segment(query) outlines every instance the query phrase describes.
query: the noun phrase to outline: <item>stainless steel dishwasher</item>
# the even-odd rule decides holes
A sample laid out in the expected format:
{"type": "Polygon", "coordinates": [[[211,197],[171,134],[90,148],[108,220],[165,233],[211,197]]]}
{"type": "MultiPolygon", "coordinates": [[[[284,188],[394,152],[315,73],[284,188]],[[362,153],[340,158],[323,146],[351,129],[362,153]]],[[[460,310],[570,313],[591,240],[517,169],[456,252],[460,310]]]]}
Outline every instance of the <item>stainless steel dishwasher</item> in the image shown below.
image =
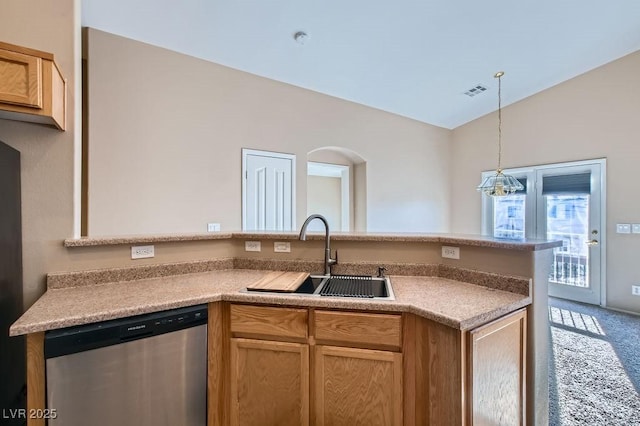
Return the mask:
{"type": "Polygon", "coordinates": [[[207,305],[191,307],[51,331],[45,334],[45,347],[47,390],[47,407],[55,412],[48,424],[54,426],[94,425],[141,426],[177,425],[192,426],[206,425],[207,337],[207,305]]]}

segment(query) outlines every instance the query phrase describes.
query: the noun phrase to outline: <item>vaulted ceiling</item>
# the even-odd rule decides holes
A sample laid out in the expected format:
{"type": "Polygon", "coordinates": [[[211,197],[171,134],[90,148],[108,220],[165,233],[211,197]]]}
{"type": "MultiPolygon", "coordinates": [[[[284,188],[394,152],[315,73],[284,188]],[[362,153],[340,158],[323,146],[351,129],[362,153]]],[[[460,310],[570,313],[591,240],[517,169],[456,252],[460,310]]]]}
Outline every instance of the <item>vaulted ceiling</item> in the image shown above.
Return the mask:
{"type": "Polygon", "coordinates": [[[495,110],[497,106],[497,81],[492,77],[496,71],[503,70],[503,106],[512,103],[630,53],[640,49],[640,0],[355,0],[82,0],[82,24],[87,26],[191,55],[247,72],[369,106],[446,128],[453,128],[495,110]],[[488,89],[471,98],[464,93],[477,85],[488,89]],[[300,31],[307,33],[304,43],[295,42],[293,35],[300,31]]]}

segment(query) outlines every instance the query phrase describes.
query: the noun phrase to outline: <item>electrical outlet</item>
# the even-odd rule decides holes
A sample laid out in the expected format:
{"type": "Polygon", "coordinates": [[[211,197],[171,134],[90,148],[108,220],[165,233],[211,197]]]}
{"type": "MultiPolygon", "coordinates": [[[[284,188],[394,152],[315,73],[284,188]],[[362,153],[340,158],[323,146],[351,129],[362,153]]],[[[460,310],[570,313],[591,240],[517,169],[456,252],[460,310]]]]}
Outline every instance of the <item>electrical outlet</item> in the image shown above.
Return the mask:
{"type": "Polygon", "coordinates": [[[219,232],[220,230],[220,224],[218,223],[208,223],[207,226],[207,231],[210,232],[219,232]]]}
{"type": "Polygon", "coordinates": [[[632,285],[632,295],[640,296],[640,285],[632,285]]]}
{"type": "Polygon", "coordinates": [[[445,258],[456,259],[460,259],[460,251],[459,247],[446,246],[442,246],[442,257],[445,258]]]}
{"type": "Polygon", "coordinates": [[[149,245],[145,246],[131,246],[131,259],[153,258],[155,256],[154,249],[154,245],[149,245]]]}
{"type": "Polygon", "coordinates": [[[629,234],[631,231],[631,225],[629,224],[616,224],[616,233],[629,234]]]}
{"type": "Polygon", "coordinates": [[[259,241],[245,241],[245,251],[258,252],[262,251],[261,250],[261,242],[259,241]]]}
{"type": "Polygon", "coordinates": [[[291,252],[290,242],[274,242],[274,252],[287,253],[291,252]]]}
{"type": "Polygon", "coordinates": [[[640,234],[640,224],[632,224],[632,233],[636,234],[640,234]]]}

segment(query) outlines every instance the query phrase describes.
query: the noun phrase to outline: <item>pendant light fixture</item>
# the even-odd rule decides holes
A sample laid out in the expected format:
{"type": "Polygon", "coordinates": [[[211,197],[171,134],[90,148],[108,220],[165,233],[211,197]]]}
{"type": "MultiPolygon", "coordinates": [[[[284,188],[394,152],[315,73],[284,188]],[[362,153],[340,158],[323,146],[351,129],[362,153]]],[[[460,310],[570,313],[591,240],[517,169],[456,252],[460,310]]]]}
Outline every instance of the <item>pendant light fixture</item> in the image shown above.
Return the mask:
{"type": "Polygon", "coordinates": [[[486,178],[477,188],[477,190],[494,197],[511,195],[517,191],[525,188],[517,179],[512,176],[504,174],[501,168],[502,131],[501,100],[501,78],[504,74],[504,71],[499,71],[493,77],[498,79],[498,165],[496,173],[486,178]]]}

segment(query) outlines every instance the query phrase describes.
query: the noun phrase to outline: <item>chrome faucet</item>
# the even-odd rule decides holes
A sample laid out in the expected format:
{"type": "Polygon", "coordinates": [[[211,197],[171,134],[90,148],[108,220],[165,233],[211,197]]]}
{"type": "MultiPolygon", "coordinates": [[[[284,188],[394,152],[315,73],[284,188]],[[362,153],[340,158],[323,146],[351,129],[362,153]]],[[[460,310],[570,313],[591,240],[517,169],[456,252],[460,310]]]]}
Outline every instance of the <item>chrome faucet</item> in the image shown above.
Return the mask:
{"type": "Polygon", "coordinates": [[[336,250],[336,258],[334,259],[331,258],[330,247],[330,235],[329,226],[328,222],[325,217],[319,214],[312,214],[306,219],[301,228],[299,235],[299,240],[304,241],[306,240],[307,227],[312,220],[316,219],[320,219],[323,223],[325,227],[325,242],[324,265],[324,271],[325,275],[330,275],[331,273],[332,266],[338,263],[336,250]]]}

